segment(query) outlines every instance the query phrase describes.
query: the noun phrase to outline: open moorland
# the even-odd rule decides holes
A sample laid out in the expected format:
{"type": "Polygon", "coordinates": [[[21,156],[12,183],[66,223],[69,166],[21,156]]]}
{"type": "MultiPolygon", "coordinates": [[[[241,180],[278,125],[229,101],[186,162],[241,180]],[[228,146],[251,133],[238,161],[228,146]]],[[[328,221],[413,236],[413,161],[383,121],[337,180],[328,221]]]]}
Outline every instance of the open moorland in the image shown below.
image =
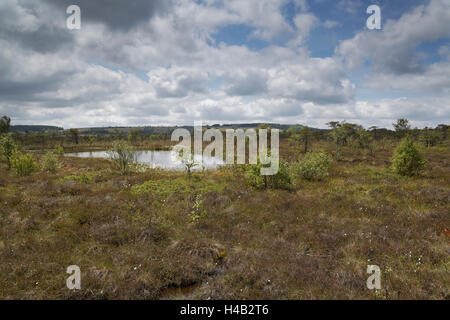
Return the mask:
{"type": "MultiPolygon", "coordinates": [[[[312,180],[293,174],[286,188],[257,188],[250,186],[243,166],[225,166],[218,169],[191,173],[140,168],[123,174],[108,159],[80,158],[57,155],[58,171],[35,170],[31,175],[20,175],[2,162],[0,167],[0,298],[5,299],[450,299],[450,214],[450,139],[443,139],[427,147],[417,139],[415,143],[428,161],[422,173],[408,178],[392,171],[392,156],[400,140],[394,137],[375,141],[371,151],[343,142],[338,151],[328,131],[322,137],[309,139],[308,151],[324,151],[334,157],[330,169],[322,179],[312,180]],[[381,290],[369,290],[366,285],[368,264],[381,267],[381,290]],[[68,290],[66,267],[77,264],[81,269],[81,290],[68,290]]],[[[280,156],[289,166],[305,157],[302,139],[294,140],[292,131],[280,137],[280,156]]],[[[76,142],[65,143],[64,150],[75,150],[110,147],[110,143],[93,138],[76,136],[76,142]]],[[[159,136],[152,140],[133,140],[138,148],[168,148],[172,144],[159,136]]],[[[40,149],[38,137],[34,143],[23,143],[22,149],[30,152],[37,163],[43,162],[46,152],[40,149]]],[[[41,139],[49,143],[42,147],[49,150],[59,144],[50,134],[41,139]]]]}

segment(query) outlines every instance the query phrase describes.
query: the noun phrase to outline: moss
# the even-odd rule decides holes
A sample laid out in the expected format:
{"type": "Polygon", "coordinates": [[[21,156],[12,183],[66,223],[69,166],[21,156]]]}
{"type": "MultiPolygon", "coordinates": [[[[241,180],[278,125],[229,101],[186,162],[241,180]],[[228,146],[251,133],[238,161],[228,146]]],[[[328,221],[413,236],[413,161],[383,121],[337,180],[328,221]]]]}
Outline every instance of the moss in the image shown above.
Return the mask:
{"type": "Polygon", "coordinates": [[[190,179],[182,177],[181,178],[169,179],[162,179],[146,181],[142,184],[132,187],[130,192],[134,195],[152,194],[162,198],[167,198],[175,194],[179,195],[200,194],[218,191],[219,192],[223,189],[224,185],[212,179],[206,179],[196,178],[190,179]]]}

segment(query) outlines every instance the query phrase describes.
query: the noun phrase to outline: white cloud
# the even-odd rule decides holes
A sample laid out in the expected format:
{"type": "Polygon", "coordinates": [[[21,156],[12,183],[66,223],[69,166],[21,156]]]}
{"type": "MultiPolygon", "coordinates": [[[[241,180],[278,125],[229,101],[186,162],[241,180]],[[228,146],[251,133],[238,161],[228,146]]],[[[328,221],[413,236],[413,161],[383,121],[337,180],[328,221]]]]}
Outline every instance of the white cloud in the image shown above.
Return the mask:
{"type": "MultiPolygon", "coordinates": [[[[178,0],[162,14],[144,16],[132,26],[123,21],[123,28],[110,29],[107,21],[91,19],[83,23],[82,29],[76,32],[61,31],[53,19],[44,19],[43,15],[56,14],[56,9],[47,6],[40,10],[26,10],[19,1],[7,0],[17,17],[0,21],[1,28],[11,33],[0,32],[0,114],[10,114],[16,123],[44,123],[67,127],[113,125],[188,124],[197,119],[214,122],[268,121],[289,123],[298,122],[322,127],[331,119],[350,119],[366,124],[387,123],[391,117],[409,116],[413,120],[438,121],[449,118],[447,98],[388,100],[373,102],[354,101],[357,87],[349,80],[344,65],[336,58],[311,58],[305,41],[313,28],[320,25],[319,19],[309,12],[306,1],[295,1],[301,12],[294,17],[294,27],[287,22],[280,11],[288,0],[266,1],[228,1],[222,4],[212,0],[202,3],[184,0],[178,0]],[[289,45],[283,46],[271,45],[259,51],[253,51],[246,47],[216,43],[213,35],[220,27],[240,23],[256,28],[252,36],[268,40],[283,36],[289,45]],[[31,41],[37,34],[41,36],[41,44],[31,41]],[[52,41],[52,33],[65,40],[52,41]]],[[[442,61],[413,76],[379,74],[368,84],[374,87],[379,83],[413,91],[423,88],[444,94],[448,93],[448,62],[442,61]]],[[[350,63],[363,59],[371,47],[366,45],[368,35],[361,33],[362,41],[357,36],[341,45],[341,53],[350,63]],[[349,52],[354,47],[357,52],[349,52]]],[[[384,31],[414,40],[423,36],[400,27],[403,18],[384,31]],[[406,30],[414,35],[403,36],[406,30]]],[[[382,46],[390,48],[393,35],[380,36],[382,46]]],[[[431,12],[435,18],[435,11],[422,8],[423,12],[431,12]]],[[[444,45],[440,52],[444,57],[447,53],[444,45]]],[[[41,4],[32,3],[39,9],[41,4]]]]}
{"type": "Polygon", "coordinates": [[[291,65],[287,65],[281,68],[272,68],[269,72],[268,91],[271,96],[290,98],[305,102],[309,101],[322,104],[334,104],[348,102],[352,102],[355,87],[347,79],[345,73],[340,64],[331,58],[321,59],[316,58],[309,59],[303,64],[291,65]]]}
{"type": "Polygon", "coordinates": [[[205,93],[208,79],[208,75],[206,72],[193,68],[182,68],[175,66],[168,68],[156,68],[147,73],[150,85],[156,90],[157,95],[159,98],[172,97],[186,97],[190,92],[199,93],[205,93]]]}
{"type": "Polygon", "coordinates": [[[291,34],[293,31],[290,25],[286,21],[282,15],[280,10],[282,6],[289,2],[285,0],[249,0],[245,1],[237,0],[224,1],[224,6],[232,12],[237,13],[242,19],[242,20],[256,27],[256,29],[253,35],[258,38],[265,40],[272,40],[276,37],[284,36],[286,33],[291,34]]]}
{"type": "Polygon", "coordinates": [[[449,61],[438,62],[430,65],[421,73],[407,74],[400,74],[400,75],[388,73],[381,73],[372,76],[366,80],[366,84],[372,88],[381,89],[398,89],[418,93],[450,93],[450,58],[449,61]]]}
{"type": "Polygon", "coordinates": [[[290,41],[290,44],[297,45],[303,44],[309,35],[311,30],[315,27],[319,25],[319,19],[314,15],[310,13],[303,13],[296,15],[294,19],[294,23],[296,27],[296,35],[294,39],[290,41]]]}
{"type": "Polygon", "coordinates": [[[342,41],[336,52],[342,56],[349,67],[356,67],[361,65],[366,61],[370,61],[376,70],[388,73],[402,74],[419,72],[423,71],[424,67],[415,53],[417,46],[425,42],[429,42],[442,38],[450,37],[450,29],[445,21],[450,21],[450,2],[447,0],[431,0],[427,6],[418,6],[409,12],[404,14],[396,21],[390,20],[385,23],[381,32],[367,30],[359,33],[353,38],[348,40],[342,41]]]}

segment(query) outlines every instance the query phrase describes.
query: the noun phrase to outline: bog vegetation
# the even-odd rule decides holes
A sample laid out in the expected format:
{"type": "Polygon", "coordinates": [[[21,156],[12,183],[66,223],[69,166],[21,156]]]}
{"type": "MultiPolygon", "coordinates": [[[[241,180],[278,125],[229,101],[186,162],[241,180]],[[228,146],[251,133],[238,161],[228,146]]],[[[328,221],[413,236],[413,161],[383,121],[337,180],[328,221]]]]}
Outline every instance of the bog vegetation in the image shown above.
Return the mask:
{"type": "Polygon", "coordinates": [[[0,124],[0,299],[159,299],[163,298],[230,299],[449,299],[450,203],[450,156],[449,125],[420,129],[412,128],[406,119],[399,119],[391,130],[342,122],[329,122],[329,131],[293,126],[280,133],[280,170],[276,176],[260,176],[261,164],[224,166],[214,171],[198,170],[188,160],[185,172],[173,172],[147,168],[135,163],[133,149],[169,149],[172,145],[168,132],[161,129],[147,133],[138,129],[110,128],[106,131],[87,132],[81,129],[40,132],[10,132],[11,119],[2,117],[0,124]],[[368,264],[379,265],[382,271],[382,288],[371,292],[366,286],[368,264]],[[70,265],[80,265],[82,280],[81,290],[67,290],[66,285],[66,268],[70,265]],[[111,159],[77,158],[63,156],[65,151],[110,150],[111,159]]]}

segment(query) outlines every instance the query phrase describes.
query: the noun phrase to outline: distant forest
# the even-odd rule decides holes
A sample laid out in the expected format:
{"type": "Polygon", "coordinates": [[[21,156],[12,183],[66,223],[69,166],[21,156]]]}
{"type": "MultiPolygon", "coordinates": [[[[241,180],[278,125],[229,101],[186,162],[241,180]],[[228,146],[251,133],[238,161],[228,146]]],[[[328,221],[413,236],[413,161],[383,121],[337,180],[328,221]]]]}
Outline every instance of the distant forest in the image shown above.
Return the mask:
{"type": "Polygon", "coordinates": [[[10,127],[10,131],[15,132],[37,132],[56,131],[61,131],[65,129],[61,127],[52,126],[40,125],[13,125],[10,127]]]}
{"type": "MultiPolygon", "coordinates": [[[[176,128],[185,128],[191,131],[193,130],[193,126],[143,126],[139,127],[103,127],[83,128],[79,128],[80,134],[88,135],[95,134],[117,134],[118,132],[129,133],[131,129],[137,129],[142,134],[164,134],[171,133],[176,128]]],[[[31,132],[29,133],[41,132],[64,131],[64,128],[55,126],[39,125],[14,125],[10,127],[12,132],[31,132]]],[[[205,128],[256,128],[263,123],[243,123],[241,124],[224,124],[204,125],[205,128]]],[[[299,125],[268,124],[271,126],[270,127],[282,130],[286,130],[291,127],[295,127],[299,130],[305,126],[299,125]]],[[[310,128],[314,130],[320,130],[318,129],[310,128]]]]}

